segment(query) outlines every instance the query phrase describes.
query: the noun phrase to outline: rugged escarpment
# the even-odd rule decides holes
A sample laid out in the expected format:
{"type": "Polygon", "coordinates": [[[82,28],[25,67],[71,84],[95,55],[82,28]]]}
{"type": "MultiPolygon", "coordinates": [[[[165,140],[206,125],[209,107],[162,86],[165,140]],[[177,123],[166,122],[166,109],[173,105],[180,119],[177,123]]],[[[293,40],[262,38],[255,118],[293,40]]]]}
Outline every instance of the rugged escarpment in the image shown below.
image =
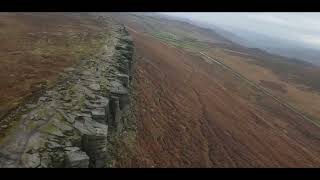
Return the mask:
{"type": "Polygon", "coordinates": [[[107,31],[109,37],[101,53],[89,59],[83,60],[75,67],[66,69],[64,74],[61,77],[61,81],[53,88],[44,92],[40,97],[31,100],[3,120],[11,122],[13,118],[17,119],[16,124],[10,131],[5,138],[1,140],[0,149],[0,167],[109,167],[111,158],[109,155],[109,139],[122,132],[123,122],[128,116],[124,118],[124,114],[130,113],[130,88],[133,48],[133,43],[126,30],[123,26],[116,24],[112,24],[111,29],[107,31]]]}

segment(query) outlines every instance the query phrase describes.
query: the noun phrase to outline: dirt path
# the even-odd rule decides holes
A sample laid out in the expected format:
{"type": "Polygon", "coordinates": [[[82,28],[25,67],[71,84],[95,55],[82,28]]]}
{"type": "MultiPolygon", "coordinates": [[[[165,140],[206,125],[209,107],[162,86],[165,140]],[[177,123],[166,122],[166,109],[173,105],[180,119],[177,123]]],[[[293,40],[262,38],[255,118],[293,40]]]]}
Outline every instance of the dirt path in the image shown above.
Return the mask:
{"type": "Polygon", "coordinates": [[[263,106],[258,106],[247,99],[228,89],[226,85],[230,80],[226,78],[233,75],[213,64],[209,64],[199,57],[166,45],[148,36],[131,31],[135,44],[138,58],[136,66],[135,78],[136,104],[136,114],[138,121],[138,130],[136,150],[137,157],[121,164],[125,166],[142,167],[320,167],[320,132],[318,127],[307,121],[302,120],[295,114],[276,103],[271,98],[265,97],[269,103],[277,111],[272,111],[263,106]]]}

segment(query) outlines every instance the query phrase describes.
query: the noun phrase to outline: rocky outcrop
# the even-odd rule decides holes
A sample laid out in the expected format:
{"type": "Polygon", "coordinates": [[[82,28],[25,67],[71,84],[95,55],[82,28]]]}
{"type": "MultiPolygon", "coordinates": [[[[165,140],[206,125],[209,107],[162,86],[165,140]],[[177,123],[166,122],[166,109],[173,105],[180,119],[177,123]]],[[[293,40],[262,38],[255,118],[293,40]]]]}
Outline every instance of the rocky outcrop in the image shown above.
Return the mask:
{"type": "Polygon", "coordinates": [[[107,152],[109,132],[121,133],[122,116],[130,107],[129,99],[133,49],[133,43],[126,30],[122,25],[112,24],[110,18],[108,24],[112,27],[108,32],[110,37],[100,55],[84,60],[76,67],[68,68],[62,76],[62,81],[55,87],[45,92],[37,101],[29,103],[19,109],[17,113],[22,114],[18,125],[0,145],[0,167],[77,167],[81,168],[88,167],[108,167],[108,154],[107,152]]]}

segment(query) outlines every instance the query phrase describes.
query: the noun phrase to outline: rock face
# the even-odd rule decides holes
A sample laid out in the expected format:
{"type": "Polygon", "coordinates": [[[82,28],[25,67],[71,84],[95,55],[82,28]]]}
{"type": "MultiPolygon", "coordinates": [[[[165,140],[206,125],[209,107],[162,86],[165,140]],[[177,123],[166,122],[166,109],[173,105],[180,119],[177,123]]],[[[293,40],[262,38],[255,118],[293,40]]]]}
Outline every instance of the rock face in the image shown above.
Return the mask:
{"type": "Polygon", "coordinates": [[[65,167],[72,168],[87,168],[89,165],[89,158],[86,153],[77,148],[74,148],[77,150],[73,150],[66,152],[65,159],[66,162],[65,167]]]}
{"type": "Polygon", "coordinates": [[[106,16],[101,16],[104,21],[113,27],[108,31],[110,38],[99,56],[98,54],[96,58],[81,61],[80,65],[70,71],[66,69],[66,74],[58,85],[43,94],[36,102],[28,103],[23,109],[22,115],[17,126],[4,140],[0,147],[0,167],[60,167],[77,168],[94,167],[99,168],[108,166],[107,162],[108,156],[107,150],[108,146],[108,136],[110,131],[116,132],[120,133],[121,121],[122,115],[129,105],[129,95],[133,50],[133,43],[126,30],[123,25],[118,25],[106,16]]]}
{"type": "Polygon", "coordinates": [[[92,84],[91,85],[90,83],[89,88],[95,91],[99,91],[100,89],[100,85],[96,83],[92,84]]]}

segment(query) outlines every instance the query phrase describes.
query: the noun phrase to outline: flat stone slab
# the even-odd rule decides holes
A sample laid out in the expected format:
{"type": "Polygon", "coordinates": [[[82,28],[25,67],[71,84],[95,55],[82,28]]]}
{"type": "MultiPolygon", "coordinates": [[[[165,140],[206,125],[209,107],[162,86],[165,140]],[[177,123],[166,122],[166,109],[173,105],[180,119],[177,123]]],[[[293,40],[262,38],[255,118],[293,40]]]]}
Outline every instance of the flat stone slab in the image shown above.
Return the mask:
{"type": "Polygon", "coordinates": [[[64,149],[65,151],[69,151],[73,152],[80,151],[80,148],[78,147],[65,147],[64,149]]]}
{"type": "Polygon", "coordinates": [[[88,114],[84,113],[75,113],[74,116],[75,116],[75,120],[82,120],[86,118],[91,118],[91,114],[89,112],[88,114]]]}
{"type": "Polygon", "coordinates": [[[129,76],[125,74],[117,74],[117,76],[126,88],[127,87],[129,86],[129,76]]]}
{"type": "Polygon", "coordinates": [[[72,131],[73,129],[74,128],[70,126],[66,123],[65,123],[58,121],[54,121],[53,124],[59,129],[63,132],[68,131],[72,131]]]}
{"type": "Polygon", "coordinates": [[[106,115],[105,113],[105,109],[103,108],[97,108],[99,109],[95,109],[91,111],[92,117],[92,119],[97,120],[105,119],[106,115]]]}
{"type": "Polygon", "coordinates": [[[71,124],[75,122],[75,117],[68,115],[63,111],[59,109],[56,109],[56,111],[60,113],[60,114],[67,122],[71,123],[71,124]]]}
{"type": "Polygon", "coordinates": [[[84,123],[76,121],[74,125],[74,126],[81,134],[90,135],[94,134],[94,131],[92,131],[92,128],[88,128],[84,123]]]}
{"type": "Polygon", "coordinates": [[[108,101],[102,102],[85,101],[85,103],[84,103],[86,107],[86,108],[91,109],[102,108],[107,107],[108,103],[109,103],[108,101]]]}
{"type": "Polygon", "coordinates": [[[40,96],[39,101],[45,101],[49,98],[47,97],[43,97],[45,96],[41,97],[40,96]]]}
{"type": "Polygon", "coordinates": [[[35,168],[39,166],[41,162],[40,156],[39,153],[35,153],[31,154],[26,153],[26,155],[25,153],[23,157],[22,157],[24,162],[26,162],[25,167],[30,168],[35,168]]]}
{"type": "Polygon", "coordinates": [[[85,152],[81,151],[70,151],[65,154],[66,161],[66,167],[69,168],[88,168],[89,164],[89,158],[87,154],[85,152]]]}
{"type": "Polygon", "coordinates": [[[85,91],[85,94],[86,98],[91,99],[89,100],[93,100],[96,99],[96,95],[94,94],[90,91],[85,91]]]}
{"type": "Polygon", "coordinates": [[[116,81],[112,81],[111,83],[110,92],[114,94],[120,94],[120,95],[124,94],[128,94],[128,91],[120,82],[116,81]]]}
{"type": "Polygon", "coordinates": [[[96,83],[92,83],[94,84],[90,84],[89,87],[91,90],[98,91],[101,89],[100,85],[96,83]]]}
{"type": "Polygon", "coordinates": [[[92,73],[89,71],[84,71],[80,73],[83,75],[90,75],[92,73]]]}

